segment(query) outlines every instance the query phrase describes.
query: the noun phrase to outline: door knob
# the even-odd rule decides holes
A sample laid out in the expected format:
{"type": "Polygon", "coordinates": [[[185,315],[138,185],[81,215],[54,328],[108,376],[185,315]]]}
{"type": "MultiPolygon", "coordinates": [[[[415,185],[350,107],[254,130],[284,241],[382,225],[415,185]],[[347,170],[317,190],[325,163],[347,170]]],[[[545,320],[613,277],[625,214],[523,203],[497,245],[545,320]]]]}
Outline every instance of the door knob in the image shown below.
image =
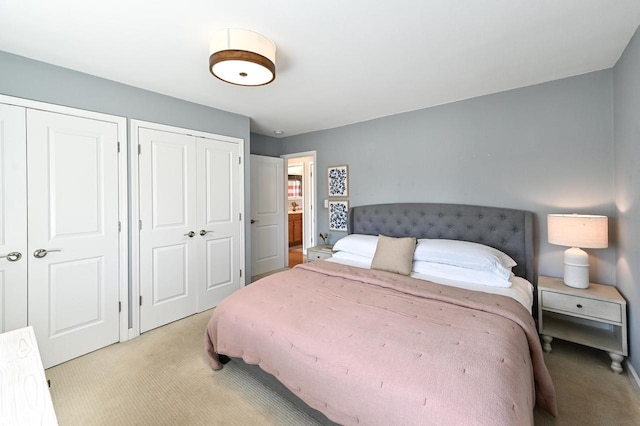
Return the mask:
{"type": "Polygon", "coordinates": [[[259,222],[259,220],[252,219],[251,218],[250,223],[253,224],[257,222],[259,222]]]}
{"type": "Polygon", "coordinates": [[[186,234],[184,234],[184,236],[188,236],[189,238],[193,238],[195,236],[195,232],[193,231],[191,231],[186,234]]]}
{"type": "Polygon", "coordinates": [[[60,252],[63,250],[59,249],[53,249],[49,250],[45,249],[38,249],[34,251],[33,255],[37,258],[43,258],[50,252],[60,252]]]}
{"type": "Polygon", "coordinates": [[[0,258],[5,258],[9,261],[13,262],[17,261],[21,259],[22,255],[20,252],[12,252],[5,255],[1,255],[0,258]]]}
{"type": "Polygon", "coordinates": [[[204,236],[208,233],[212,233],[215,231],[208,231],[203,229],[199,232],[200,236],[204,236]]]}

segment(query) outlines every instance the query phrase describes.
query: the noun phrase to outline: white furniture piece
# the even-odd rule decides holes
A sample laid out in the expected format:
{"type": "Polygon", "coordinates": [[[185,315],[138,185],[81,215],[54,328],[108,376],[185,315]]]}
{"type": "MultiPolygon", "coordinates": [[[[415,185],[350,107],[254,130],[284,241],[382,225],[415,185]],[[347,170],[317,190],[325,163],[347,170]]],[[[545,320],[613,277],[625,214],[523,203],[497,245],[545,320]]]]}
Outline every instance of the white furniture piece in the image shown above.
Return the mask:
{"type": "Polygon", "coordinates": [[[0,388],[0,425],[58,425],[48,387],[33,328],[29,326],[0,334],[0,388]]]}
{"type": "Polygon", "coordinates": [[[333,253],[332,249],[333,245],[316,245],[318,246],[311,247],[307,249],[307,262],[311,262],[317,260],[322,260],[331,258],[333,253]]]}
{"type": "Polygon", "coordinates": [[[563,279],[544,276],[540,276],[538,282],[538,311],[539,331],[543,339],[543,349],[547,352],[552,352],[551,343],[554,337],[606,351],[612,360],[611,368],[614,372],[619,373],[623,372],[621,363],[628,354],[626,302],[615,287],[591,283],[588,289],[577,289],[564,285],[563,279]]]}

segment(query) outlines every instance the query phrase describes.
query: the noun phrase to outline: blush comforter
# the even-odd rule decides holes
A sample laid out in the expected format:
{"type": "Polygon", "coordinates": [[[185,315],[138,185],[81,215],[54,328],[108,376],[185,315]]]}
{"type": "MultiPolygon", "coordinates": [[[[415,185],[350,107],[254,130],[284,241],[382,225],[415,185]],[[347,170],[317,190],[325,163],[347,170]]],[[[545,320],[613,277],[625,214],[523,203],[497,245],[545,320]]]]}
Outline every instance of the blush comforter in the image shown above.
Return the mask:
{"type": "Polygon", "coordinates": [[[533,319],[523,306],[510,298],[449,287],[381,271],[369,270],[328,262],[320,261],[297,266],[292,270],[269,276],[231,295],[215,309],[206,331],[205,344],[211,367],[216,370],[222,368],[217,354],[239,357],[273,375],[310,406],[322,412],[334,422],[347,425],[433,424],[444,425],[532,425],[534,404],[556,416],[555,390],[543,359],[541,347],[533,319]]]}

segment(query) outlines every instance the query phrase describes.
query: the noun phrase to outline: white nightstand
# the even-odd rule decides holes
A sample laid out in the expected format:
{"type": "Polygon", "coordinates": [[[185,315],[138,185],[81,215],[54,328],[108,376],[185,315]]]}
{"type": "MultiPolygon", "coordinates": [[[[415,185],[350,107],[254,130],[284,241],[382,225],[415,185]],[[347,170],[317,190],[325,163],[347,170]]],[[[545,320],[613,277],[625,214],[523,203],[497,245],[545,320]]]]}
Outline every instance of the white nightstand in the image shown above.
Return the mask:
{"type": "Polygon", "coordinates": [[[578,289],[566,286],[561,278],[556,278],[540,276],[538,282],[538,311],[539,331],[543,339],[543,349],[547,352],[551,352],[551,343],[554,337],[606,351],[612,359],[611,368],[614,372],[619,373],[623,372],[621,363],[628,354],[626,302],[615,287],[591,283],[588,289],[578,289]]]}
{"type": "Polygon", "coordinates": [[[318,245],[313,247],[307,248],[307,262],[311,262],[317,260],[322,260],[327,259],[332,257],[332,245],[318,245]]]}

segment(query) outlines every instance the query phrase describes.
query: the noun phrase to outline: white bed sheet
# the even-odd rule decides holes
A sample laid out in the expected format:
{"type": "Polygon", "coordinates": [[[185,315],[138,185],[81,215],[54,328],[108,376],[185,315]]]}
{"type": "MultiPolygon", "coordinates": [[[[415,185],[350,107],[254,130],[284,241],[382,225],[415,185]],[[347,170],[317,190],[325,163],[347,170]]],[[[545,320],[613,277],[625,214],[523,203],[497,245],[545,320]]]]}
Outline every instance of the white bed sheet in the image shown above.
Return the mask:
{"type": "MultiPolygon", "coordinates": [[[[487,286],[445,279],[441,277],[432,277],[425,274],[411,273],[410,277],[431,281],[439,284],[457,287],[475,291],[501,295],[510,297],[522,304],[528,310],[530,314],[532,313],[533,295],[533,285],[523,278],[515,276],[511,280],[512,286],[508,288],[487,286]]],[[[351,258],[347,259],[332,257],[326,261],[334,262],[366,269],[370,269],[372,261],[368,260],[351,258]]]]}

